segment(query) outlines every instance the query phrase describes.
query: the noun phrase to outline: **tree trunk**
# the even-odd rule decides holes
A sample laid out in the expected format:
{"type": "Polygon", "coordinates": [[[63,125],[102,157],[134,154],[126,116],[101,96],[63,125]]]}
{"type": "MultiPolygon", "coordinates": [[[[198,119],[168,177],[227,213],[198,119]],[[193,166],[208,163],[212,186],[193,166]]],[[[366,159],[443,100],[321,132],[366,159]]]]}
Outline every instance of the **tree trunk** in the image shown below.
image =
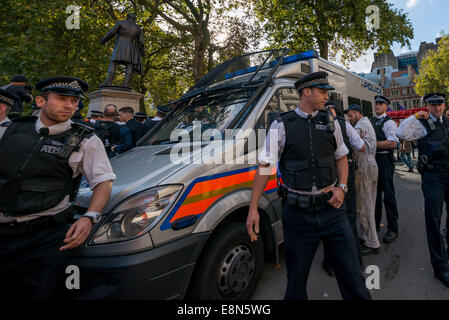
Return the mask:
{"type": "Polygon", "coordinates": [[[195,84],[204,74],[204,59],[205,49],[202,44],[203,44],[202,35],[201,33],[197,33],[194,35],[195,41],[194,63],[194,78],[195,84]]]}
{"type": "Polygon", "coordinates": [[[326,40],[322,40],[318,39],[319,52],[320,56],[321,57],[327,60],[328,58],[328,52],[329,48],[328,45],[328,41],[326,40]]]}

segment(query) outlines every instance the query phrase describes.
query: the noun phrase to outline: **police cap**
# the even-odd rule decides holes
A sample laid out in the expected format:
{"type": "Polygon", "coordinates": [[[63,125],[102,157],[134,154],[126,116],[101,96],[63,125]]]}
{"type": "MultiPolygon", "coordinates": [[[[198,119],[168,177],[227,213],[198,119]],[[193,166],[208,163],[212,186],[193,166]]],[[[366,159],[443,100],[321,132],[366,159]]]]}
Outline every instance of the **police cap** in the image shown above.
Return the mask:
{"type": "Polygon", "coordinates": [[[329,110],[331,108],[335,109],[336,111],[336,107],[334,103],[330,101],[327,101],[325,104],[324,110],[329,110]]]}
{"type": "Polygon", "coordinates": [[[11,82],[23,82],[27,83],[29,82],[28,78],[24,75],[15,75],[11,78],[11,82]]]}
{"type": "Polygon", "coordinates": [[[91,117],[92,115],[99,116],[103,116],[103,112],[95,110],[91,110],[91,117]]]}
{"type": "Polygon", "coordinates": [[[162,106],[158,106],[156,107],[158,111],[164,113],[169,113],[170,111],[170,107],[169,109],[168,105],[164,105],[162,106]]]}
{"type": "Polygon", "coordinates": [[[445,94],[441,93],[427,93],[423,98],[424,103],[427,104],[442,104],[446,102],[445,100],[446,96],[445,94]]]}
{"type": "Polygon", "coordinates": [[[1,89],[0,90],[0,104],[4,104],[12,108],[14,103],[15,97],[11,94],[5,90],[1,89]]]}
{"type": "Polygon", "coordinates": [[[385,97],[380,95],[376,95],[374,98],[376,103],[387,103],[385,104],[390,105],[390,101],[389,99],[385,97]]]}
{"type": "Polygon", "coordinates": [[[147,117],[146,113],[142,112],[137,112],[136,114],[135,112],[134,118],[141,118],[146,119],[147,117]]]}
{"type": "Polygon", "coordinates": [[[74,96],[79,98],[83,97],[83,93],[88,91],[89,87],[88,83],[80,79],[72,77],[64,76],[59,76],[57,77],[53,77],[42,80],[36,84],[36,88],[42,92],[51,92],[56,93],[61,95],[74,96]]]}
{"type": "Polygon", "coordinates": [[[328,78],[328,73],[327,73],[323,71],[319,71],[321,72],[317,72],[311,73],[296,81],[294,85],[297,90],[301,91],[306,88],[315,88],[313,87],[330,90],[334,90],[335,88],[329,85],[328,78]]]}
{"type": "Polygon", "coordinates": [[[359,105],[355,104],[350,104],[352,105],[349,105],[348,109],[344,110],[344,113],[346,114],[349,113],[347,112],[351,110],[355,111],[359,111],[362,115],[363,114],[363,110],[359,105]]]}

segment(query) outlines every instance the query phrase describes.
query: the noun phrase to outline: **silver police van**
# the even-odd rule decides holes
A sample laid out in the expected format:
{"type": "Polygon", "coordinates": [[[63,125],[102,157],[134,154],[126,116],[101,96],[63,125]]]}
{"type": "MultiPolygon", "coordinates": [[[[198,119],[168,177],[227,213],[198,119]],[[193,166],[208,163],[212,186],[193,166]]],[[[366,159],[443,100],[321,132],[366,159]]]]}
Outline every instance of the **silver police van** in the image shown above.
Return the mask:
{"type": "MultiPolygon", "coordinates": [[[[359,103],[367,114],[372,113],[374,95],[383,93],[379,86],[319,57],[315,50],[287,56],[287,49],[256,52],[232,59],[214,68],[183,96],[172,104],[171,112],[140,140],[137,147],[112,159],[111,163],[117,178],[113,185],[111,197],[102,214],[101,222],[95,225],[84,245],[76,250],[70,262],[81,269],[81,285],[76,294],[78,299],[180,299],[187,297],[194,299],[250,299],[260,277],[264,261],[269,258],[279,264],[279,246],[283,241],[280,200],[277,192],[278,174],[275,167],[269,169],[269,182],[259,203],[261,236],[253,244],[249,239],[245,225],[251,194],[251,189],[257,166],[256,159],[271,123],[280,113],[292,110],[298,105],[299,96],[294,87],[294,81],[308,73],[318,71],[328,71],[330,84],[336,88],[329,97],[341,111],[353,103],[359,103]]],[[[92,192],[85,184],[79,191],[77,204],[81,213],[86,210],[92,192]]]]}

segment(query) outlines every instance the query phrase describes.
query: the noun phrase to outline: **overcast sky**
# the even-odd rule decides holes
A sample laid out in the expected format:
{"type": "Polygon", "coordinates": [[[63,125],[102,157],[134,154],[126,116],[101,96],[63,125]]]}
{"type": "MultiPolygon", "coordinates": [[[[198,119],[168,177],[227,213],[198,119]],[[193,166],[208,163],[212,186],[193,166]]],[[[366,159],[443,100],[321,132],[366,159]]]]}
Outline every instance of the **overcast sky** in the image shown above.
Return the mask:
{"type": "MultiPolygon", "coordinates": [[[[393,4],[395,8],[402,9],[407,13],[414,29],[414,39],[411,40],[411,50],[413,51],[417,51],[421,42],[435,42],[436,37],[438,37],[442,30],[449,34],[449,21],[448,17],[449,11],[449,0],[390,0],[389,2],[393,4]]],[[[368,50],[365,54],[356,61],[349,65],[349,70],[356,72],[370,72],[372,61],[373,63],[373,53],[376,50],[368,50]]],[[[395,55],[410,51],[407,47],[400,48],[400,44],[396,43],[392,49],[395,55]]]]}

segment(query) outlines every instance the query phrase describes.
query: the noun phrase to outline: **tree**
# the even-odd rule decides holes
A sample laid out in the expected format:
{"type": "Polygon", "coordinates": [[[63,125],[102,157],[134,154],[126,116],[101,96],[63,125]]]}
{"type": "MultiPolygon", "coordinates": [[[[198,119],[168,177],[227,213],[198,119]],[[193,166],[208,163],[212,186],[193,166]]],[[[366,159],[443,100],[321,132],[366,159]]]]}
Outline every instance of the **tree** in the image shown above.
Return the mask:
{"type": "Polygon", "coordinates": [[[422,61],[419,73],[415,78],[415,91],[422,96],[430,92],[439,92],[449,94],[449,35],[444,35],[438,43],[438,49],[429,51],[422,61]]]}
{"type": "Polygon", "coordinates": [[[377,47],[379,52],[387,52],[394,42],[400,42],[402,46],[406,45],[410,48],[409,39],[413,39],[413,29],[410,21],[404,11],[395,9],[385,0],[298,0],[294,1],[288,0],[253,0],[257,18],[264,23],[264,28],[268,36],[269,47],[286,47],[295,52],[317,49],[324,59],[334,58],[339,54],[342,63],[347,64],[360,56],[367,49],[377,47]],[[377,6],[379,10],[379,28],[367,28],[367,8],[372,5],[377,6]]]}

